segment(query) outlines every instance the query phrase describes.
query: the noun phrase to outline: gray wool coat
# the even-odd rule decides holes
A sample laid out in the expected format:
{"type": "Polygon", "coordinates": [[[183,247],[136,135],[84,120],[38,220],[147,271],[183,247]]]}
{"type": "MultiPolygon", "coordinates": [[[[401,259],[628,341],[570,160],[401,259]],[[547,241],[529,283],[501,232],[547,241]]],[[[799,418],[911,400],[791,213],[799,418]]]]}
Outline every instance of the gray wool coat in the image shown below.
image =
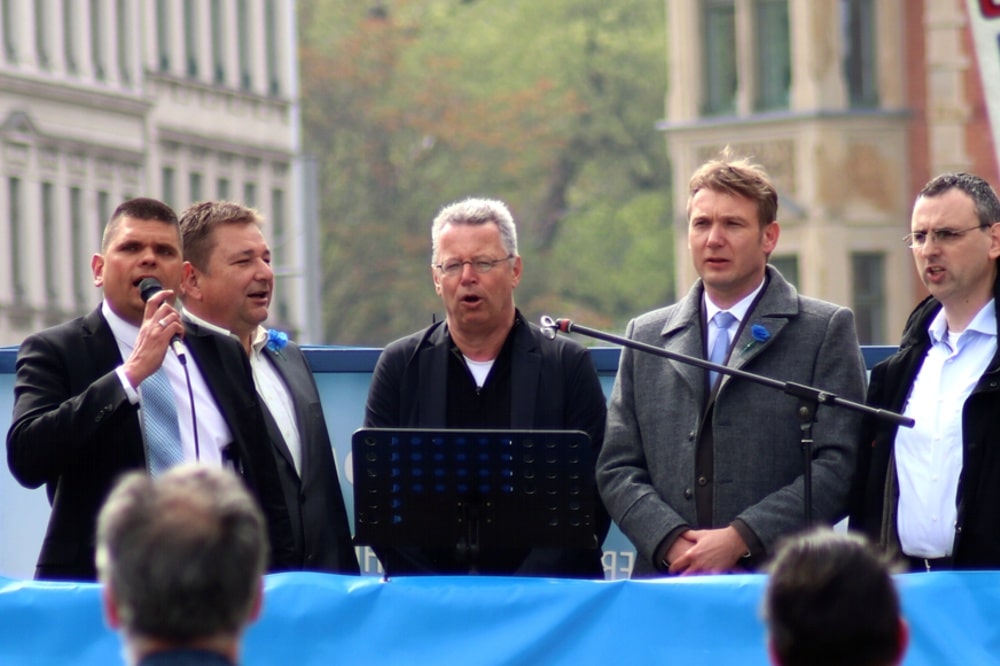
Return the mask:
{"type": "MultiPolygon", "coordinates": [[[[614,521],[638,550],[632,577],[664,575],[653,563],[657,547],[672,530],[685,525],[695,528],[723,527],[738,519],[756,535],[769,556],[781,537],[804,527],[803,472],[797,398],[769,387],[723,375],[706,424],[707,372],[703,369],[626,348],[622,354],[608,412],[606,434],[596,470],[600,494],[614,521]],[[696,447],[702,427],[712,427],[714,450],[712,525],[698,525],[694,500],[696,447]]],[[[771,378],[816,386],[848,400],[863,402],[866,378],[851,310],[801,295],[772,266],[767,267],[768,281],[755,307],[749,313],[733,346],[728,365],[771,378]],[[752,336],[754,324],[765,327],[770,337],[762,342],[752,336]]],[[[812,485],[814,522],[833,523],[845,516],[861,416],[847,409],[819,406],[813,431],[812,485]]],[[[700,279],[679,303],[639,316],[628,324],[626,337],[673,351],[705,359],[702,319],[703,286],[700,279]]]]}

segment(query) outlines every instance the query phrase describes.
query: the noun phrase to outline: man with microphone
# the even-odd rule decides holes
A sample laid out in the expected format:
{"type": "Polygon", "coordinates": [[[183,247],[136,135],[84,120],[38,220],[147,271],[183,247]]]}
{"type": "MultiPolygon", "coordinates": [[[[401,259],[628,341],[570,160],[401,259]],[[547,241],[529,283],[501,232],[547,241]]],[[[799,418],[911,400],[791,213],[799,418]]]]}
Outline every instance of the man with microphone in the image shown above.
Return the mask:
{"type": "Polygon", "coordinates": [[[96,516],[115,480],[124,472],[143,468],[155,477],[184,460],[235,468],[258,498],[266,515],[275,566],[282,567],[290,560],[291,536],[289,520],[245,357],[235,342],[196,327],[186,328],[173,304],[182,274],[182,245],[176,213],[160,201],[138,197],[120,204],[105,227],[101,251],[91,259],[95,285],[103,290],[104,302],[90,314],[25,338],[16,360],[15,398],[12,422],[7,438],[8,463],[13,476],[28,489],[46,484],[52,511],[34,575],[39,579],[95,580],[94,553],[96,516]]]}
{"type": "MultiPolygon", "coordinates": [[[[632,577],[756,570],[773,552],[780,537],[805,527],[805,468],[798,400],[775,389],[625,348],[608,408],[608,425],[597,473],[600,492],[613,518],[638,551],[632,577]]],[[[800,295],[767,261],[779,238],[777,192],[762,168],[746,159],[738,159],[727,150],[698,169],[690,180],[687,206],[689,251],[700,278],[680,302],[635,318],[628,326],[626,337],[667,350],[728,365],[777,380],[814,386],[856,403],[864,399],[865,375],[851,310],[800,295]]],[[[825,524],[845,516],[860,423],[859,413],[821,405],[812,432],[811,515],[825,524]]]]}

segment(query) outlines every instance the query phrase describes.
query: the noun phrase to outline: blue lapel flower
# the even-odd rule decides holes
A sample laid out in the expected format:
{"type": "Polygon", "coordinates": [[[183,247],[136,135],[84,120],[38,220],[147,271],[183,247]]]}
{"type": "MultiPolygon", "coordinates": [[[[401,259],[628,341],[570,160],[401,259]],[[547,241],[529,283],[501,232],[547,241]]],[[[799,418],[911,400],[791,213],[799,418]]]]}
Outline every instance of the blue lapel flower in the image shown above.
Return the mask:
{"type": "Polygon", "coordinates": [[[753,340],[748,343],[741,352],[745,353],[758,343],[765,343],[770,339],[771,334],[766,327],[760,324],[754,324],[751,328],[751,333],[753,340]]]}
{"type": "Polygon", "coordinates": [[[281,351],[288,343],[288,336],[285,332],[274,329],[269,329],[267,334],[268,340],[266,347],[271,351],[281,356],[281,351]]]}

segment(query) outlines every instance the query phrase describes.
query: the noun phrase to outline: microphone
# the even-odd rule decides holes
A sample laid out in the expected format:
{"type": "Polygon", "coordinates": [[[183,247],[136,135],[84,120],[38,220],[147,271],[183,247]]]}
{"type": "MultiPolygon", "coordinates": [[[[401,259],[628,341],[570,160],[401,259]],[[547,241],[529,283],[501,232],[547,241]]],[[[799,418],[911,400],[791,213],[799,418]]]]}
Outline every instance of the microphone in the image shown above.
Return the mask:
{"type": "Polygon", "coordinates": [[[554,319],[547,315],[541,317],[540,326],[543,336],[550,340],[554,340],[559,332],[567,333],[572,332],[573,322],[567,319],[554,319]]]}
{"type": "MultiPolygon", "coordinates": [[[[138,285],[141,297],[144,303],[148,301],[153,295],[163,290],[163,287],[159,280],[153,277],[148,277],[141,280],[138,285]]],[[[181,343],[181,338],[179,334],[174,334],[169,344],[174,353],[183,364],[186,360],[186,354],[181,343]]]]}

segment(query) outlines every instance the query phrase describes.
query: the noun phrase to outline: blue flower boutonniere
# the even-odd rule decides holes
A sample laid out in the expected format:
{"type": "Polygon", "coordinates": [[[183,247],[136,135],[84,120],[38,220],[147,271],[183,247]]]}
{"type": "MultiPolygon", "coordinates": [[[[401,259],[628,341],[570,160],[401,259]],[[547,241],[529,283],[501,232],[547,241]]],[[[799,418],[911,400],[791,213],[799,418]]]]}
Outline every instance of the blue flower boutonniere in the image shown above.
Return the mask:
{"type": "Polygon", "coordinates": [[[743,349],[742,352],[744,353],[750,350],[755,344],[767,342],[770,338],[771,334],[766,327],[760,324],[754,324],[751,328],[751,334],[753,338],[743,349]]]}
{"type": "Polygon", "coordinates": [[[274,329],[268,329],[268,341],[266,347],[270,350],[281,356],[281,350],[288,344],[288,336],[285,332],[274,329]]]}

